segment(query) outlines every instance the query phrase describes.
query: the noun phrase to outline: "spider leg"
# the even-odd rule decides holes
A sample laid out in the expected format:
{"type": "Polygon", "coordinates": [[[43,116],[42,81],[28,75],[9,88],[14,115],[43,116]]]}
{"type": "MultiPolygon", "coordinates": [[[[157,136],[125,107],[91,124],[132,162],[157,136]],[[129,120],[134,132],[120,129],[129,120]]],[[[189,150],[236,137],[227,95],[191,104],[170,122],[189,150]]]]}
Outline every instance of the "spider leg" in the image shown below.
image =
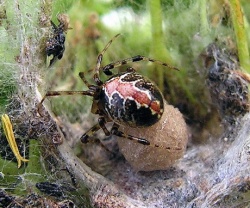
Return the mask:
{"type": "Polygon", "coordinates": [[[105,125],[106,123],[106,121],[104,117],[99,117],[98,122],[100,126],[104,132],[106,136],[110,136],[110,132],[108,130],[105,125]]]}
{"type": "Polygon", "coordinates": [[[92,85],[90,84],[89,83],[86,79],[84,73],[85,72],[79,72],[79,76],[84,83],[89,89],[92,85]]]}
{"type": "Polygon", "coordinates": [[[89,141],[89,137],[90,137],[101,128],[98,122],[97,124],[96,124],[93,126],[86,132],[82,135],[80,139],[82,143],[88,143],[89,141]]]}
{"type": "Polygon", "coordinates": [[[112,43],[120,34],[118,34],[116,35],[108,42],[104,48],[100,53],[97,58],[96,66],[94,72],[94,80],[98,86],[102,85],[104,83],[100,80],[99,75],[101,67],[101,64],[103,57],[104,54],[112,43]]]}
{"type": "Polygon", "coordinates": [[[106,122],[104,118],[105,117],[101,117],[98,119],[98,123],[96,124],[92,127],[86,132],[82,135],[80,139],[82,143],[88,143],[89,141],[89,137],[94,136],[92,135],[100,129],[102,129],[107,137],[108,135],[109,137],[110,133],[106,127],[106,125],[105,127],[106,122]]]}
{"type": "Polygon", "coordinates": [[[133,57],[121,60],[111,63],[103,67],[102,68],[103,72],[107,75],[112,75],[112,72],[109,70],[112,69],[129,63],[143,61],[147,61],[159,64],[163,66],[165,66],[170,69],[179,70],[179,69],[164,62],[150,58],[144,56],[138,55],[133,57]]]}
{"type": "Polygon", "coordinates": [[[133,136],[124,134],[124,133],[118,130],[119,126],[117,123],[114,123],[114,124],[111,130],[111,134],[124,138],[135,141],[141,144],[153,147],[161,148],[169,150],[175,150],[177,151],[183,149],[180,147],[173,147],[163,146],[155,144],[152,144],[147,140],[146,139],[133,136]]]}
{"type": "Polygon", "coordinates": [[[94,97],[95,93],[96,92],[92,90],[89,90],[85,91],[48,91],[44,96],[40,102],[37,107],[37,110],[40,116],[41,114],[42,116],[41,112],[41,108],[44,101],[47,97],[59,96],[66,95],[85,95],[94,97]]]}
{"type": "MultiPolygon", "coordinates": [[[[80,137],[81,142],[86,144],[86,143],[90,142],[90,138],[94,133],[101,129],[102,129],[107,137],[108,135],[109,137],[110,133],[107,129],[105,125],[106,122],[104,118],[102,117],[100,117],[97,124],[96,124],[92,127],[85,133],[81,136],[81,139],[80,137]]],[[[115,153],[113,152],[104,145],[99,139],[94,139],[96,140],[91,140],[93,142],[99,142],[97,143],[108,152],[111,153],[114,157],[115,155],[115,153]]]]}
{"type": "Polygon", "coordinates": [[[117,123],[114,123],[114,124],[111,130],[111,134],[114,135],[124,138],[135,141],[141,144],[146,145],[150,145],[150,142],[147,140],[142,138],[136,137],[129,135],[127,135],[122,132],[118,130],[119,126],[117,123]]]}
{"type": "MultiPolygon", "coordinates": [[[[97,89],[98,87],[89,83],[85,77],[84,72],[79,72],[79,76],[87,87],[89,88],[89,91],[97,92],[98,90],[97,89]]],[[[93,95],[94,99],[96,94],[97,96],[97,93],[94,93],[93,95]]]]}

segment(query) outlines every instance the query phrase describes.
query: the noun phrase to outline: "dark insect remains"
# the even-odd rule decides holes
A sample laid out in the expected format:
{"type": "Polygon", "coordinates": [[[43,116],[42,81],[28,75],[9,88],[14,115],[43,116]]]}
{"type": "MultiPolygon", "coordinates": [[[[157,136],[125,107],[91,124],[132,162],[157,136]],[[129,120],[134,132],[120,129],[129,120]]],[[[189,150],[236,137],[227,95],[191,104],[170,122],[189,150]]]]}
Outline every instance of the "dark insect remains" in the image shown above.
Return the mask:
{"type": "Polygon", "coordinates": [[[50,68],[55,62],[55,61],[59,59],[60,60],[63,56],[63,55],[65,48],[65,33],[69,28],[68,26],[69,22],[68,18],[66,15],[62,14],[57,17],[59,24],[57,27],[53,21],[51,21],[51,25],[53,30],[52,37],[50,37],[46,43],[46,52],[47,56],[49,56],[53,55],[53,57],[50,61],[49,66],[50,68]]]}

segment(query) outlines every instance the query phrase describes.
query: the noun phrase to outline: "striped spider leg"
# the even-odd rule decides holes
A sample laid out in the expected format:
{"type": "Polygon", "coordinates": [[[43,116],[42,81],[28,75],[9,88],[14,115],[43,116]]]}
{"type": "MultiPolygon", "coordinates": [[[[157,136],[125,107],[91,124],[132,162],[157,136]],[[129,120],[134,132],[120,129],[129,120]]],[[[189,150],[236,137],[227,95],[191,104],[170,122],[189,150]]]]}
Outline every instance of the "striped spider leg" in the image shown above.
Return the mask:
{"type": "Polygon", "coordinates": [[[117,34],[109,41],[105,47],[98,56],[95,71],[94,78],[95,82],[99,85],[101,85],[104,83],[100,80],[99,75],[101,69],[106,75],[112,75],[112,73],[110,70],[118,67],[124,65],[134,62],[145,61],[147,61],[159,64],[166,67],[170,69],[179,70],[178,68],[170,65],[164,62],[147,57],[140,55],[135,56],[110,63],[103,67],[101,67],[101,64],[104,54],[112,43],[120,34],[117,34]]]}

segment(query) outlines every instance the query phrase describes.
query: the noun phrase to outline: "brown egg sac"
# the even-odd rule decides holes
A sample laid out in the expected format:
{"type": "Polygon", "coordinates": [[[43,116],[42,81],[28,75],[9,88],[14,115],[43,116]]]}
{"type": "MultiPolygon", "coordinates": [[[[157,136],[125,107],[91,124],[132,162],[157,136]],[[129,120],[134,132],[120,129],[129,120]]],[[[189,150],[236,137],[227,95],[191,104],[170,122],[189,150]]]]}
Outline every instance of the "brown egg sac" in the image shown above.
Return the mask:
{"type": "Polygon", "coordinates": [[[160,120],[155,124],[151,126],[146,128],[142,128],[120,127],[120,130],[127,134],[138,137],[147,139],[151,144],[150,146],[145,145],[123,138],[117,138],[119,148],[121,152],[129,163],[136,171],[142,171],[165,170],[174,164],[177,159],[181,158],[184,154],[186,147],[188,139],[188,132],[187,127],[182,115],[177,108],[166,104],[166,101],[164,104],[164,112],[160,120]]]}

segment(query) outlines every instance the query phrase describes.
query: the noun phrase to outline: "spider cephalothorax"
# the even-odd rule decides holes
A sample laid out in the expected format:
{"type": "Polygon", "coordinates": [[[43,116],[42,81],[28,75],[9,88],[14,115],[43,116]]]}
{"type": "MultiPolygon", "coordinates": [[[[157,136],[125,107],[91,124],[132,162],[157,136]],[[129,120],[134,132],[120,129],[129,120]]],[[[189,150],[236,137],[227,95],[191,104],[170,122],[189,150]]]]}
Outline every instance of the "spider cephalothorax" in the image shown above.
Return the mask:
{"type": "Polygon", "coordinates": [[[119,73],[112,76],[106,81],[102,82],[99,77],[100,70],[102,71],[107,75],[112,75],[111,69],[133,62],[144,61],[156,62],[157,63],[172,69],[178,69],[165,63],[149,58],[140,55],[129,58],[111,63],[103,67],[101,65],[102,59],[105,52],[113,41],[119,34],[112,39],[111,39],[101,53],[98,56],[93,78],[96,84],[96,85],[89,84],[85,77],[83,72],[78,73],[80,77],[89,89],[85,91],[48,91],[39,104],[39,108],[40,108],[45,98],[49,96],[66,95],[75,95],[73,94],[87,95],[93,97],[92,113],[100,115],[98,122],[81,137],[81,141],[85,143],[89,141],[89,136],[101,128],[107,136],[111,134],[129,139],[134,140],[145,145],[150,145],[149,141],[143,138],[140,138],[125,134],[118,129],[120,125],[128,126],[133,128],[140,127],[138,128],[148,127],[158,122],[162,115],[164,110],[163,98],[161,93],[157,87],[149,80],[138,73],[131,67],[127,68],[126,72],[119,73]],[[110,131],[105,126],[106,122],[113,122],[113,125],[110,131]]]}

